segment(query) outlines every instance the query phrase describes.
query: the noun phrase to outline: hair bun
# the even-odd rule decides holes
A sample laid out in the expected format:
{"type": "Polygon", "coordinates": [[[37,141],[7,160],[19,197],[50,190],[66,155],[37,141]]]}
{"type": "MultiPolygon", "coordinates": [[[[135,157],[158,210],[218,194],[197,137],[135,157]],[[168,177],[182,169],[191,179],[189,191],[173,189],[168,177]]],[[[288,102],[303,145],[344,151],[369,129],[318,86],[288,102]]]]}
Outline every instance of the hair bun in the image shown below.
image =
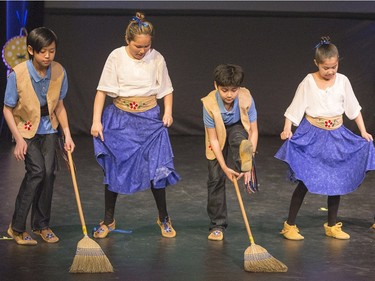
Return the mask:
{"type": "Polygon", "coordinates": [[[317,48],[318,48],[324,45],[328,45],[331,44],[330,37],[328,36],[323,36],[320,38],[320,42],[314,47],[317,48]]]}
{"type": "Polygon", "coordinates": [[[136,13],[135,17],[142,21],[144,21],[145,17],[145,15],[141,12],[136,12],[136,13]]]}
{"type": "Polygon", "coordinates": [[[320,43],[323,45],[328,44],[332,43],[330,41],[330,37],[328,36],[322,36],[321,39],[320,43]]]}

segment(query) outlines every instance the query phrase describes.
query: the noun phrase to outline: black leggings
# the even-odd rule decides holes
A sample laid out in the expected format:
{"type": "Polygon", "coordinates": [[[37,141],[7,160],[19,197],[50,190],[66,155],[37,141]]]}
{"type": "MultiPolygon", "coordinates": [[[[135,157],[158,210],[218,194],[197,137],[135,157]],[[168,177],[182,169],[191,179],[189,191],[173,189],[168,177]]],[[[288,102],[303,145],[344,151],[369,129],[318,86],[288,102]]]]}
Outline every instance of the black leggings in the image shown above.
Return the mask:
{"type": "MultiPolygon", "coordinates": [[[[108,185],[106,185],[105,188],[105,207],[104,224],[107,225],[111,224],[114,220],[115,207],[117,198],[118,197],[118,193],[113,192],[108,189],[108,185]]],[[[167,208],[166,203],[166,197],[165,188],[156,189],[152,185],[151,190],[152,192],[156,203],[159,214],[159,218],[161,221],[168,216],[167,208]]]]}
{"type": "MultiPolygon", "coordinates": [[[[292,196],[287,223],[290,225],[295,225],[296,218],[299,210],[302,204],[304,198],[308,190],[307,189],[303,182],[299,182],[292,196]]],[[[334,196],[328,196],[327,200],[328,210],[328,226],[334,226],[337,222],[337,218],[338,210],[340,202],[340,197],[341,196],[338,195],[334,196]]]]}

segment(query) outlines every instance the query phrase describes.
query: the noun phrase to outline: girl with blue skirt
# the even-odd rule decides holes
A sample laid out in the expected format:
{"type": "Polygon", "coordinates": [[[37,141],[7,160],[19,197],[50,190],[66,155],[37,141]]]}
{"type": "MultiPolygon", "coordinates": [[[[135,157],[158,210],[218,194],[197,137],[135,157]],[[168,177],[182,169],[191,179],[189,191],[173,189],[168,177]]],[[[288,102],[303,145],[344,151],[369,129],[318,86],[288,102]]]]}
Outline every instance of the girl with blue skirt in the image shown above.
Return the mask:
{"type": "Polygon", "coordinates": [[[319,71],[307,75],[300,84],[292,102],[285,113],[285,125],[280,139],[286,140],[274,157],[289,164],[291,180],[299,182],[291,198],[288,218],[281,233],[286,238],[292,240],[304,240],[295,223],[296,217],[307,191],[315,194],[328,195],[328,221],[324,225],[325,235],[338,239],[350,239],[349,235],[342,230],[342,223],[337,221],[337,217],[340,200],[340,196],[352,192],[357,189],[364,179],[367,171],[375,170],[375,154],[372,136],[366,130],[362,116],[360,106],[347,77],[337,72],[339,61],[339,53],[336,46],[330,42],[329,37],[322,37],[320,42],[316,47],[314,61],[319,71]],[[354,120],[360,132],[361,136],[356,135],[343,125],[343,113],[351,120],[354,120]],[[293,125],[298,126],[294,134],[291,129],[293,125]]]}
{"type": "Polygon", "coordinates": [[[153,26],[149,21],[145,21],[143,13],[138,13],[131,20],[126,29],[125,38],[127,45],[113,50],[107,59],[97,89],[94,105],[93,121],[91,132],[94,138],[94,149],[97,160],[104,172],[105,196],[105,210],[104,219],[94,234],[94,238],[106,238],[109,232],[115,229],[115,223],[114,214],[116,201],[118,194],[132,194],[136,192],[151,188],[159,212],[157,223],[160,227],[162,236],[169,238],[177,236],[167,211],[165,187],[177,183],[180,178],[174,169],[173,154],[167,128],[172,125],[173,121],[172,115],[173,89],[164,58],[161,54],[151,47],[152,38],[154,31],[153,26]],[[157,99],[164,99],[164,114],[161,121],[157,99]],[[107,95],[113,98],[113,102],[103,110],[107,95]]]}

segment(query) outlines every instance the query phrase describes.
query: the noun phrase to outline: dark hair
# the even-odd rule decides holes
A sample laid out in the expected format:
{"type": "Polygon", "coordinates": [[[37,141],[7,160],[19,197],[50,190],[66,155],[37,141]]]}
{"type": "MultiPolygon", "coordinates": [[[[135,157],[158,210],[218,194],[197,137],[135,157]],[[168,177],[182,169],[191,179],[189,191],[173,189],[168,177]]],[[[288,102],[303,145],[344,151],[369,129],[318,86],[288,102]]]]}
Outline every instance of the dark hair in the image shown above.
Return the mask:
{"type": "MultiPolygon", "coordinates": [[[[48,46],[55,42],[57,48],[57,37],[55,33],[51,30],[45,27],[39,27],[34,29],[28,34],[27,39],[27,46],[29,46],[30,45],[35,52],[39,53],[42,49],[43,48],[48,46]]],[[[32,60],[33,56],[29,54],[29,55],[32,60]]]]}
{"type": "Polygon", "coordinates": [[[316,45],[315,50],[315,59],[318,64],[323,62],[325,59],[333,57],[339,57],[339,53],[337,48],[332,42],[331,44],[330,37],[328,36],[322,36],[319,43],[316,45]]]}
{"type": "Polygon", "coordinates": [[[152,38],[154,34],[154,29],[152,24],[148,21],[145,21],[145,16],[142,12],[137,12],[135,16],[133,16],[128,25],[125,32],[125,39],[129,42],[134,40],[135,36],[143,34],[146,35],[150,35],[152,38]]]}
{"type": "Polygon", "coordinates": [[[242,67],[238,65],[230,64],[221,64],[216,67],[214,71],[214,82],[215,80],[217,86],[235,86],[237,87],[241,85],[244,79],[244,73],[242,67]]]}

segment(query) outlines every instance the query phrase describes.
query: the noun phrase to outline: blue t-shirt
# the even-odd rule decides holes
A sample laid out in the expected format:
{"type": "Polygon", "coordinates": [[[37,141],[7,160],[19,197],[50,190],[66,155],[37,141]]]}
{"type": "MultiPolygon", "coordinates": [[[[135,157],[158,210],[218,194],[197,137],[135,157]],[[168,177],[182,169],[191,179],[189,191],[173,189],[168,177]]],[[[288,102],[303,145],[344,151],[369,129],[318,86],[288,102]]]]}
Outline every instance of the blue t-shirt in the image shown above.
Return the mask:
{"type": "MultiPolygon", "coordinates": [[[[41,106],[47,105],[47,97],[46,97],[48,90],[51,77],[51,67],[49,66],[45,77],[41,77],[37,72],[33,65],[31,60],[26,62],[28,70],[30,74],[31,79],[34,90],[39,100],[41,106]]],[[[7,79],[7,84],[5,92],[4,103],[7,106],[13,108],[17,105],[19,97],[17,90],[16,76],[15,72],[11,72],[7,79]]],[[[49,116],[42,116],[36,134],[48,134],[57,132],[52,126],[49,116]]],[[[68,82],[66,73],[64,68],[64,77],[60,91],[59,99],[61,100],[65,98],[67,93],[68,87],[68,82]]]]}
{"type": "MultiPolygon", "coordinates": [[[[218,92],[216,92],[216,98],[221,114],[224,124],[225,125],[231,125],[236,123],[240,121],[240,110],[239,106],[238,95],[234,100],[233,108],[229,111],[225,110],[224,104],[218,92]]],[[[204,124],[206,128],[215,128],[215,123],[204,107],[203,108],[203,118],[204,124]]],[[[257,120],[257,113],[254,100],[252,97],[252,102],[248,112],[248,116],[251,123],[257,120]]]]}

